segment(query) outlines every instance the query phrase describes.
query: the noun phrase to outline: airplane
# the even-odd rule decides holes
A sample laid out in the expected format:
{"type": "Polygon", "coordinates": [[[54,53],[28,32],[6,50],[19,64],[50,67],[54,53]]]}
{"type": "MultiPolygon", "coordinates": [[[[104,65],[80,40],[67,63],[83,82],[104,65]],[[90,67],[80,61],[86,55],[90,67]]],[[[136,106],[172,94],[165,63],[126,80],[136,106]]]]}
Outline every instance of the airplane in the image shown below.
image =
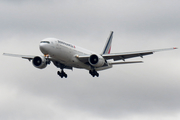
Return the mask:
{"type": "Polygon", "coordinates": [[[101,54],[98,54],[89,50],[82,48],[70,43],[62,41],[62,40],[54,38],[48,38],[41,40],[39,45],[40,51],[44,54],[42,55],[37,55],[39,56],[33,55],[21,55],[17,54],[3,53],[3,55],[16,57],[20,57],[24,59],[29,59],[27,60],[32,61],[33,66],[40,69],[46,68],[46,66],[50,64],[52,62],[56,67],[62,69],[56,73],[62,78],[64,77],[67,78],[67,74],[64,71],[64,69],[70,69],[77,68],[84,69],[88,70],[90,75],[91,73],[92,77],[96,77],[95,76],[99,77],[99,73],[96,71],[105,70],[113,67],[113,65],[120,64],[141,63],[144,61],[130,61],[126,62],[125,60],[130,58],[139,57],[143,58],[143,56],[152,54],[155,52],[177,49],[176,47],[163,49],[150,50],[142,51],[129,52],[117,53],[110,53],[111,49],[111,45],[113,37],[113,31],[111,31],[110,35],[108,38],[104,48],[101,54]]]}

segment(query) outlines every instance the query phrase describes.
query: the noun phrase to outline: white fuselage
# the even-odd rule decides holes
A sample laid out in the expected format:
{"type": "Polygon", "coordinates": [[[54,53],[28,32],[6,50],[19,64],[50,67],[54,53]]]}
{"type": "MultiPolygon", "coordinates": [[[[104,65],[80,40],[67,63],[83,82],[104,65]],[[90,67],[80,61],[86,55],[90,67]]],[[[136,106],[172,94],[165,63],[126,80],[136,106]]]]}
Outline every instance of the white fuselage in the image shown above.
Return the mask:
{"type": "MultiPolygon", "coordinates": [[[[91,66],[80,61],[79,60],[77,57],[80,56],[84,56],[86,55],[97,54],[93,52],[80,47],[74,45],[63,41],[55,38],[47,38],[43,40],[42,40],[40,44],[40,48],[41,52],[45,55],[49,55],[49,57],[53,60],[57,61],[65,65],[70,66],[77,68],[83,68],[88,70],[92,69],[91,66]]],[[[110,65],[107,66],[99,68],[95,68],[96,70],[100,70],[107,69],[113,67],[110,65]]]]}

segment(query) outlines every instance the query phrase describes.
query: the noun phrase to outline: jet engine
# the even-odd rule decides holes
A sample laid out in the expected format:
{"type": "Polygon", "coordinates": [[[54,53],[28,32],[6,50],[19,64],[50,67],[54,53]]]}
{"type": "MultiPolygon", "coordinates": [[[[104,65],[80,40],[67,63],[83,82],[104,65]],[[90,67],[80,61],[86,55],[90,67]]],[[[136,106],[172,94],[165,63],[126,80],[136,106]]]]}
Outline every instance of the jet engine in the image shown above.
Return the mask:
{"type": "Polygon", "coordinates": [[[35,67],[41,69],[45,68],[47,65],[47,59],[43,56],[37,56],[33,58],[32,62],[34,66],[35,67]]]}
{"type": "Polygon", "coordinates": [[[88,60],[90,64],[91,65],[95,67],[102,67],[104,65],[105,61],[103,57],[99,55],[93,54],[89,57],[89,59],[88,60]]]}

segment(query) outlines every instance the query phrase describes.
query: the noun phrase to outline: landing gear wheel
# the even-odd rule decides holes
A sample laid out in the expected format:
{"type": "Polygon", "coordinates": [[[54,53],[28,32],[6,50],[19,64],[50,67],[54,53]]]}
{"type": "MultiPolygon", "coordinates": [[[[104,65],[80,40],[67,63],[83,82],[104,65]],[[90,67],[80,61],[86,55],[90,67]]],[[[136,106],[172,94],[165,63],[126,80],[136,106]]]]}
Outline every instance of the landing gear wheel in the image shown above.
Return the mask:
{"type": "Polygon", "coordinates": [[[63,77],[63,76],[61,72],[59,71],[57,73],[62,79],[63,77]]]}
{"type": "Polygon", "coordinates": [[[95,76],[99,77],[99,73],[96,72],[98,71],[92,70],[94,71],[89,70],[89,74],[91,74],[94,78],[95,76]]]}
{"type": "Polygon", "coordinates": [[[60,75],[61,74],[60,71],[57,71],[57,74],[60,75]]]}
{"type": "Polygon", "coordinates": [[[67,78],[67,74],[65,74],[64,77],[67,78]]]}
{"type": "Polygon", "coordinates": [[[99,77],[99,73],[97,73],[96,76],[99,77]]]}
{"type": "Polygon", "coordinates": [[[59,70],[57,73],[62,79],[64,77],[67,78],[67,75],[62,69],[61,73],[59,70]]]}

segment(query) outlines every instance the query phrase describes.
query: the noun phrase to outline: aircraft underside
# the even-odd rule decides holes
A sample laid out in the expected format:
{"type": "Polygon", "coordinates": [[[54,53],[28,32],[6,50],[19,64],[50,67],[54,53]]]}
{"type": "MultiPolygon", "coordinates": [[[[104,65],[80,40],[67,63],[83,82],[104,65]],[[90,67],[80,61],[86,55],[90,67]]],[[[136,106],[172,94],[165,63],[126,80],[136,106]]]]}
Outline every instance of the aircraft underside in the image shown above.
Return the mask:
{"type": "MultiPolygon", "coordinates": [[[[65,77],[66,79],[68,75],[64,72],[64,69],[68,69],[72,70],[74,68],[70,66],[67,66],[59,62],[55,61],[53,61],[54,65],[59,68],[61,69],[61,71],[57,71],[57,73],[61,78],[65,77]]],[[[89,74],[91,74],[94,78],[95,76],[99,77],[99,73],[92,67],[90,68],[93,68],[89,70],[89,74]]]]}

